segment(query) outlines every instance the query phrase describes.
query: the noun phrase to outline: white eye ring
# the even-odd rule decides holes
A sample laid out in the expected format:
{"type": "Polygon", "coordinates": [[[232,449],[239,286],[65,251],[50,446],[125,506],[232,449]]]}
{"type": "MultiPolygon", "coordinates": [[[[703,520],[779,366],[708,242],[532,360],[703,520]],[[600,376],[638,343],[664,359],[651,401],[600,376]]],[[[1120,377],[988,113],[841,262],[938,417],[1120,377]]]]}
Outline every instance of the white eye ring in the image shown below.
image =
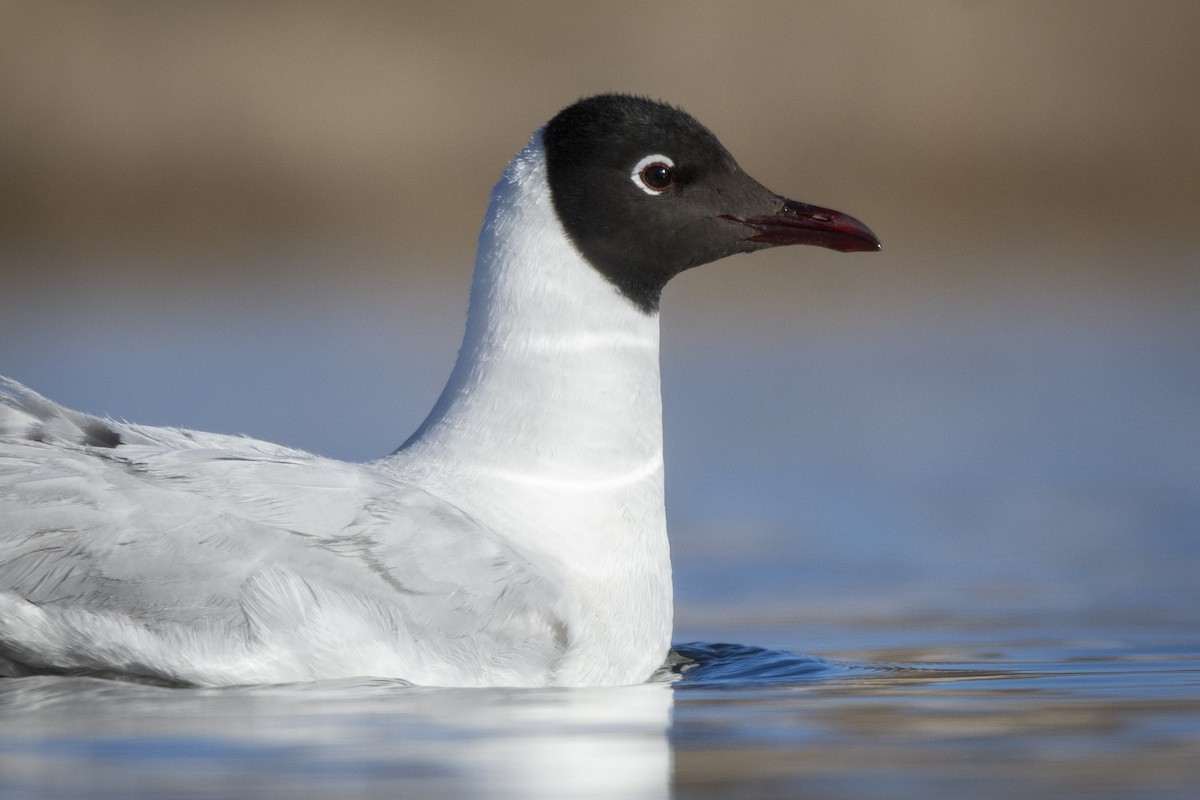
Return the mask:
{"type": "Polygon", "coordinates": [[[674,168],[674,161],[666,155],[660,154],[650,154],[639,160],[632,170],[630,176],[635,185],[647,194],[654,196],[660,195],[666,187],[657,189],[647,184],[642,174],[646,167],[657,163],[662,164],[670,168],[674,168]]]}

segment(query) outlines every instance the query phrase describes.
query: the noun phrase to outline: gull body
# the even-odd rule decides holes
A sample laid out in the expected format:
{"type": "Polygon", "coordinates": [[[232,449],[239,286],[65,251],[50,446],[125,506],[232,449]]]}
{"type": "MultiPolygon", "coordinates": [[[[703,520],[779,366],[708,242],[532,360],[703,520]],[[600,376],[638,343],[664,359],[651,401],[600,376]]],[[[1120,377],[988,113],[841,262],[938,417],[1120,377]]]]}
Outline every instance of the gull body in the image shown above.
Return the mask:
{"type": "Polygon", "coordinates": [[[0,674],[86,674],[183,685],[275,683],[359,676],[393,677],[424,685],[615,686],[645,681],[663,662],[669,649],[672,611],[671,573],[664,504],[658,303],[663,285],[677,272],[731,254],[779,244],[815,244],[842,250],[878,250],[875,235],[851,217],[774,196],[746,175],[712,134],[679,109],[639,98],[601,94],[567,108],[534,134],[497,183],[480,236],[466,334],[451,379],[427,420],[400,449],[371,463],[344,463],[248,438],[116,422],[65,409],[12,380],[0,379],[0,674]]]}

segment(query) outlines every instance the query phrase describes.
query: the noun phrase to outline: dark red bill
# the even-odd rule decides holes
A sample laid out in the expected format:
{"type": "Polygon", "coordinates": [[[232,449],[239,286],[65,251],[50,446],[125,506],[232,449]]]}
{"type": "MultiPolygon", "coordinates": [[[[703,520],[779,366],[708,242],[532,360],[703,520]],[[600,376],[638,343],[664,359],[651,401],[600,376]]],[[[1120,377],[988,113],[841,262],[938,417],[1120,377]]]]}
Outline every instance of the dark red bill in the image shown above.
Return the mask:
{"type": "Polygon", "coordinates": [[[801,244],[823,247],[842,252],[880,251],[881,247],[879,239],[865,224],[844,213],[792,200],[783,199],[783,205],[776,214],[749,216],[721,215],[722,218],[741,223],[753,229],[752,240],[777,245],[801,244]]]}

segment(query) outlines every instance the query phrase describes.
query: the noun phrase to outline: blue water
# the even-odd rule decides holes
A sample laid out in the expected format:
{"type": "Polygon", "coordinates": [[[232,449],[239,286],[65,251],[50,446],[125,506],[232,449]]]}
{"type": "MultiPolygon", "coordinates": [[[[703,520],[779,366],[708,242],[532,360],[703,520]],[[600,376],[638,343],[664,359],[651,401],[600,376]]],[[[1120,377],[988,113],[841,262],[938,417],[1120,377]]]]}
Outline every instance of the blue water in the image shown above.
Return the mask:
{"type": "MultiPolygon", "coordinates": [[[[47,677],[0,681],[0,797],[513,797],[1010,797],[1189,798],[1200,796],[1200,339],[1195,290],[1141,295],[1076,286],[1058,293],[1029,292],[856,307],[816,302],[765,319],[667,297],[663,334],[668,493],[677,598],[675,671],[646,686],[598,690],[448,690],[370,679],[281,687],[180,690],[82,678],[47,677]]],[[[92,286],[0,301],[0,371],[70,406],[138,421],[250,434],[353,460],[388,453],[417,425],[448,374],[461,331],[461,306],[430,304],[424,297],[363,297],[299,288],[236,298],[196,289],[145,293],[92,286]]]]}

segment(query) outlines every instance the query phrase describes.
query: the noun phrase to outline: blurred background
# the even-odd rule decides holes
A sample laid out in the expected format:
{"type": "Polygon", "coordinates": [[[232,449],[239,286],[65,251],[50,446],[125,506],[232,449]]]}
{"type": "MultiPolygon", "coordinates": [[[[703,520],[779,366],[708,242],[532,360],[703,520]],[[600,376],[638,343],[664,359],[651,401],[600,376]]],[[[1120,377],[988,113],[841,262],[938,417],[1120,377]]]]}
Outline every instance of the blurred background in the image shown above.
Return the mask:
{"type": "Polygon", "coordinates": [[[794,248],[732,259],[679,277],[663,298],[669,508],[678,563],[681,637],[753,639],[744,626],[760,621],[867,619],[871,614],[1118,613],[1196,616],[1200,553],[1200,3],[917,0],[910,2],[304,3],[4,2],[0,11],[0,371],[74,408],[150,423],[245,433],[347,459],[385,455],[418,425],[448,376],[461,334],[475,240],[492,184],[532,130],[579,96],[610,89],[640,93],[684,106],[714,131],[752,175],[782,194],[855,214],[881,235],[884,252],[863,256],[794,248]]]}

